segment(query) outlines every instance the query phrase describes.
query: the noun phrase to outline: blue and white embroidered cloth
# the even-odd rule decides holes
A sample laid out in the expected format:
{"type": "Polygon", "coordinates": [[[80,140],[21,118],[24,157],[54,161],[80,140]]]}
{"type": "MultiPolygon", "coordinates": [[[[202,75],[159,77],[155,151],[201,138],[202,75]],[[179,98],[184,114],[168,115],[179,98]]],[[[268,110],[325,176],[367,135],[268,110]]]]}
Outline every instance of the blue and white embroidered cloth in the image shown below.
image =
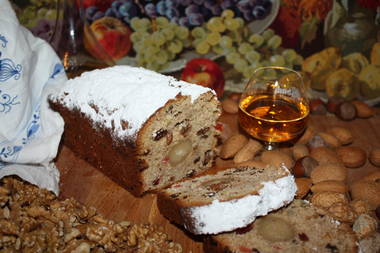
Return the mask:
{"type": "Polygon", "coordinates": [[[55,158],[63,130],[64,122],[60,115],[48,108],[47,96],[60,86],[67,78],[60,60],[48,43],[41,39],[34,37],[27,29],[20,25],[16,16],[8,0],[0,0],[0,178],[7,175],[16,174],[29,182],[51,190],[58,194],[59,172],[51,161],[55,158]]]}

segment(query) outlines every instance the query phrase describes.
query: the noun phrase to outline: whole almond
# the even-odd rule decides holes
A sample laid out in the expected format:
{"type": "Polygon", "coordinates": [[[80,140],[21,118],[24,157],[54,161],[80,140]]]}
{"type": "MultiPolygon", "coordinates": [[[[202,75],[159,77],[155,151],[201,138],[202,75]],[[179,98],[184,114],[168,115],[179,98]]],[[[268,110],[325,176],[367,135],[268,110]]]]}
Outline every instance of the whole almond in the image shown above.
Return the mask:
{"type": "Polygon", "coordinates": [[[326,145],[326,146],[335,148],[341,146],[341,142],[334,136],[328,133],[324,132],[318,132],[320,133],[316,133],[325,141],[326,145]]]}
{"type": "Polygon", "coordinates": [[[292,169],[294,165],[294,161],[291,156],[287,155],[287,154],[277,150],[272,150],[274,151],[264,151],[261,155],[260,157],[263,162],[277,167],[283,165],[290,170],[292,169]]]}
{"type": "Polygon", "coordinates": [[[315,184],[311,187],[311,190],[313,193],[325,191],[335,192],[344,193],[348,192],[348,186],[345,182],[333,180],[328,180],[326,181],[322,181],[315,184]]]}
{"type": "Polygon", "coordinates": [[[356,100],[357,101],[352,101],[352,103],[355,107],[357,112],[357,116],[361,118],[368,118],[373,116],[374,115],[374,111],[372,107],[369,106],[369,105],[362,101],[356,100]]]}
{"type": "Polygon", "coordinates": [[[310,178],[302,177],[304,178],[295,178],[295,182],[297,186],[296,197],[296,198],[301,199],[305,197],[310,190],[311,186],[312,186],[312,182],[310,178]]]}
{"type": "Polygon", "coordinates": [[[317,160],[320,165],[327,164],[331,164],[342,165],[342,162],[338,156],[335,150],[332,149],[327,147],[319,147],[311,149],[310,154],[310,156],[317,160]]]}
{"type": "Polygon", "coordinates": [[[224,99],[221,103],[223,110],[228,113],[234,114],[238,113],[238,108],[239,110],[238,104],[237,102],[231,99],[227,98],[228,99],[224,99]]]}
{"type": "Polygon", "coordinates": [[[311,173],[310,177],[312,180],[313,184],[318,184],[316,183],[329,180],[342,181],[346,181],[348,174],[348,169],[343,166],[331,164],[324,164],[316,167],[315,167],[311,173]]]}
{"type": "Polygon", "coordinates": [[[360,167],[364,165],[367,159],[367,155],[365,151],[362,148],[353,146],[342,146],[344,147],[339,147],[336,151],[339,157],[345,166],[351,168],[356,168],[360,167]]]}
{"type": "Polygon", "coordinates": [[[224,143],[221,148],[220,154],[219,154],[222,159],[227,159],[231,158],[248,142],[248,138],[245,136],[241,134],[235,134],[228,138],[224,143]]]}
{"type": "Polygon", "coordinates": [[[250,139],[247,144],[236,153],[233,160],[234,160],[235,163],[239,163],[253,159],[256,155],[257,154],[261,151],[263,147],[261,143],[255,140],[251,139],[250,139]]]}
{"type": "Polygon", "coordinates": [[[346,128],[337,126],[335,126],[328,129],[328,133],[329,133],[334,136],[339,140],[342,145],[347,145],[353,142],[353,138],[352,134],[350,130],[346,128]]]}
{"type": "Polygon", "coordinates": [[[292,148],[292,153],[294,160],[297,160],[301,158],[309,155],[309,151],[308,147],[304,144],[296,143],[292,148]]]}
{"type": "Polygon", "coordinates": [[[369,161],[374,165],[378,167],[380,167],[380,148],[376,148],[372,149],[369,155],[369,161]]]}

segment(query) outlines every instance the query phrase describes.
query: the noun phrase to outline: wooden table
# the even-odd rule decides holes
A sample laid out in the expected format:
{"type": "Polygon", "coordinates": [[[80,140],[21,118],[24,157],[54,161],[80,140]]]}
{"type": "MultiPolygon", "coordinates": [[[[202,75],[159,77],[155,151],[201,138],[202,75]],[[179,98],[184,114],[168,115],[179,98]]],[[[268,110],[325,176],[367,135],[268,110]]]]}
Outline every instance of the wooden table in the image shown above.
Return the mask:
{"type": "MultiPolygon", "coordinates": [[[[67,148],[63,146],[57,158],[56,164],[61,172],[61,192],[60,197],[64,198],[73,197],[79,201],[87,205],[96,207],[101,214],[108,218],[116,221],[129,220],[138,223],[152,223],[161,225],[169,236],[175,241],[182,245],[184,252],[203,252],[202,245],[202,238],[190,235],[183,230],[167,221],[159,212],[156,206],[156,200],[155,195],[149,194],[141,198],[136,198],[84,161],[78,158],[67,148]]],[[[375,116],[369,119],[359,119],[349,122],[345,122],[338,119],[332,115],[323,116],[317,115],[313,115],[310,120],[310,124],[320,131],[324,131],[329,127],[335,125],[343,126],[349,128],[352,132],[354,136],[354,142],[352,145],[359,146],[368,151],[374,147],[380,147],[380,114],[377,113],[375,116]]],[[[361,169],[349,169],[349,182],[356,180],[372,171],[380,170],[368,162],[361,169]]],[[[228,124],[225,134],[230,134],[238,130],[236,115],[223,115],[221,121],[228,124]]],[[[228,165],[228,162],[217,160],[217,166],[223,166],[228,165]]]]}

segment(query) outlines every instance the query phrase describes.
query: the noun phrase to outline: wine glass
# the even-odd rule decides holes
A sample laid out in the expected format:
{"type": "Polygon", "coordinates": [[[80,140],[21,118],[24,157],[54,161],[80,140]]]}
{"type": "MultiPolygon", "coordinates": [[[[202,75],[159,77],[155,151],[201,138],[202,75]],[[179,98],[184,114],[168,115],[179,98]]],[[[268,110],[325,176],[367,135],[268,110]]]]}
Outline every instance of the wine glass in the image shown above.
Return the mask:
{"type": "Polygon", "coordinates": [[[283,67],[271,66],[256,69],[247,84],[239,102],[239,124],[249,135],[263,142],[266,150],[273,150],[281,143],[295,139],[303,133],[306,127],[309,113],[309,105],[306,91],[301,74],[293,70],[283,67]]]}

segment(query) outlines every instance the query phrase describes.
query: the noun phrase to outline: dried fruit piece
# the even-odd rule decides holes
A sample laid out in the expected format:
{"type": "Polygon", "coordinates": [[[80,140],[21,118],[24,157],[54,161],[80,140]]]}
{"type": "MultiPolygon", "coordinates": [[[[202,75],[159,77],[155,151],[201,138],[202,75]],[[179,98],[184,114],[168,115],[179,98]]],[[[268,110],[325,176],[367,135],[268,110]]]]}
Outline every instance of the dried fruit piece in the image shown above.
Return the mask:
{"type": "Polygon", "coordinates": [[[339,157],[345,166],[351,168],[356,168],[360,167],[364,165],[367,159],[367,155],[365,151],[362,148],[353,146],[345,146],[343,147],[339,147],[336,151],[339,157]]]}

